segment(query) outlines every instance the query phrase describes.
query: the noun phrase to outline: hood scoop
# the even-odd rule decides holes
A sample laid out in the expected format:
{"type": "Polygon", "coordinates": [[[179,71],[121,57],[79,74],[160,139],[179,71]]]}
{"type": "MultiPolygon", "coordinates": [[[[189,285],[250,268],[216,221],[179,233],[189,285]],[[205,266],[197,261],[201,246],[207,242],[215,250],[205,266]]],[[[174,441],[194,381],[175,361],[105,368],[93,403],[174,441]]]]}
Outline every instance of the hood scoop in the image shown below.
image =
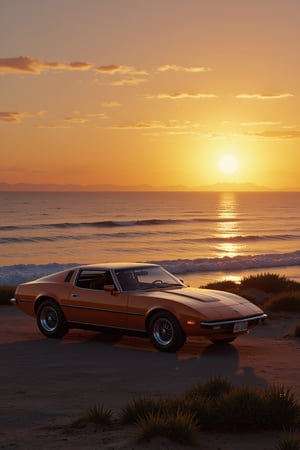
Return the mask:
{"type": "Polygon", "coordinates": [[[175,295],[180,297],[187,298],[193,300],[200,301],[204,303],[206,303],[217,302],[221,300],[215,294],[215,292],[213,296],[211,290],[201,289],[186,288],[182,290],[171,290],[166,292],[168,292],[174,296],[175,295]]]}

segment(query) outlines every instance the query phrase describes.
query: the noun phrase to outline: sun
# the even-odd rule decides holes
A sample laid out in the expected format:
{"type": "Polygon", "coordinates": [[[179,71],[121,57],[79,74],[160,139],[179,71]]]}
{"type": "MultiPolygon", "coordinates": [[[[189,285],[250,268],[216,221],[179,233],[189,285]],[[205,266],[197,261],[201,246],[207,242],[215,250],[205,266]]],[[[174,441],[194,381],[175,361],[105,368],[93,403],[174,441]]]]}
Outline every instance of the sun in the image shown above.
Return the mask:
{"type": "Polygon", "coordinates": [[[219,165],[219,170],[225,174],[233,174],[238,170],[239,164],[238,160],[237,159],[234,155],[230,154],[224,154],[219,160],[218,167],[219,165]]]}

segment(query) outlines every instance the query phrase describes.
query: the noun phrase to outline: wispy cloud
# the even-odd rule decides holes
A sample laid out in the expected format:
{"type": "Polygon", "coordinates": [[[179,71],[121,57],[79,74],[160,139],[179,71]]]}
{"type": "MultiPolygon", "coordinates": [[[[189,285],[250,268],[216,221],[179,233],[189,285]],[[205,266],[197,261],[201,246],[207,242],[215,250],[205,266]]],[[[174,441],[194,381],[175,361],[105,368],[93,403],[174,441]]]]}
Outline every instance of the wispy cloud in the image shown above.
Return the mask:
{"type": "Polygon", "coordinates": [[[278,131],[269,130],[253,133],[246,133],[247,136],[251,136],[261,138],[279,140],[292,139],[296,139],[300,138],[300,130],[285,129],[283,130],[276,130],[278,131]]]}
{"type": "Polygon", "coordinates": [[[144,98],[151,99],[170,99],[174,100],[181,99],[204,99],[217,98],[217,95],[213,94],[205,93],[193,93],[181,92],[178,92],[174,93],[163,93],[155,95],[148,95],[144,98]]]}
{"type": "Polygon", "coordinates": [[[262,126],[274,126],[282,124],[280,123],[282,122],[264,121],[256,121],[250,122],[251,121],[247,122],[243,122],[239,125],[247,127],[262,126]]]}
{"type": "Polygon", "coordinates": [[[89,120],[87,119],[82,117],[74,116],[68,116],[67,118],[66,116],[64,120],[71,123],[82,124],[86,123],[89,120]]]}
{"type": "Polygon", "coordinates": [[[199,124],[195,122],[187,121],[180,122],[180,121],[175,120],[163,121],[155,120],[153,121],[145,121],[137,122],[132,124],[120,125],[113,126],[112,128],[123,129],[169,129],[178,129],[195,128],[199,127],[199,124]]]}
{"type": "Polygon", "coordinates": [[[44,124],[40,125],[40,124],[38,125],[33,125],[33,128],[42,129],[66,129],[70,128],[70,127],[66,125],[56,124],[44,124]]]}
{"type": "Polygon", "coordinates": [[[166,72],[170,71],[181,72],[198,73],[210,71],[212,69],[208,67],[198,66],[196,66],[188,67],[176,65],[162,65],[164,66],[160,66],[157,70],[160,72],[166,72]]]}
{"type": "Polygon", "coordinates": [[[102,103],[102,107],[111,108],[117,107],[121,106],[121,103],[117,101],[107,101],[109,102],[104,102],[102,103]]]}
{"type": "Polygon", "coordinates": [[[21,122],[23,117],[29,116],[29,114],[25,112],[0,112],[0,121],[4,122],[15,123],[19,123],[21,122]]]}
{"type": "Polygon", "coordinates": [[[19,56],[20,57],[6,58],[0,58],[0,74],[9,73],[18,73],[39,74],[45,71],[54,70],[89,70],[92,66],[92,64],[85,62],[75,62],[67,63],[51,62],[34,59],[29,57],[19,56]]]}
{"type": "Polygon", "coordinates": [[[241,99],[255,99],[264,100],[281,99],[291,97],[293,97],[293,94],[289,93],[265,94],[255,93],[257,94],[240,94],[236,96],[236,98],[241,99]]]}
{"type": "Polygon", "coordinates": [[[118,80],[108,83],[111,86],[133,86],[138,85],[147,81],[147,80],[148,79],[132,77],[134,78],[127,78],[118,80]]]}
{"type": "Polygon", "coordinates": [[[111,75],[118,74],[126,74],[139,75],[143,75],[147,74],[147,71],[143,70],[138,70],[134,67],[133,66],[121,65],[106,65],[102,66],[94,67],[94,71],[105,74],[113,74],[111,75]]]}

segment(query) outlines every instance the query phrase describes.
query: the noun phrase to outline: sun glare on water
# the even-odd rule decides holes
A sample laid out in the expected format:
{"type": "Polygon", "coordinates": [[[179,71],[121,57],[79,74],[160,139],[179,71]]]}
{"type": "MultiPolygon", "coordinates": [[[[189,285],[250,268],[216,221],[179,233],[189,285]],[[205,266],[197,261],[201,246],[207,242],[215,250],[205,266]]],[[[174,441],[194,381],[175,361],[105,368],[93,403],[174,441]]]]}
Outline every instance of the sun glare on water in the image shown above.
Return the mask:
{"type": "Polygon", "coordinates": [[[219,163],[218,163],[220,171],[225,174],[232,174],[234,173],[238,170],[239,164],[237,159],[234,155],[230,154],[225,154],[219,159],[219,163]]]}

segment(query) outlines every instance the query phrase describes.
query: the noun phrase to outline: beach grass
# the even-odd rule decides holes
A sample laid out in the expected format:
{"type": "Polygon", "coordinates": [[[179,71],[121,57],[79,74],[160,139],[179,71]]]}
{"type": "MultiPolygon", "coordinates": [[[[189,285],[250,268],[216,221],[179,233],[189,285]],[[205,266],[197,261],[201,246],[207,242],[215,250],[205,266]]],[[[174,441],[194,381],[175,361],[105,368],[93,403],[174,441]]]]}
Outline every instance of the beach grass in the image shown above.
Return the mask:
{"type": "MultiPolygon", "coordinates": [[[[164,427],[168,430],[175,427],[174,423],[182,419],[183,423],[188,418],[192,421],[191,436],[194,432],[195,423],[199,431],[204,430],[228,432],[275,430],[299,427],[300,404],[289,388],[282,385],[273,385],[264,389],[245,385],[237,387],[233,386],[226,378],[218,377],[212,377],[203,383],[197,383],[180,396],[170,399],[156,400],[150,396],[133,400],[123,410],[122,418],[124,422],[138,425],[142,430],[142,436],[149,438],[155,434],[155,430],[161,434],[164,427]],[[166,417],[171,420],[166,421],[166,417]]],[[[187,439],[186,435],[183,439],[187,439]]]]}

